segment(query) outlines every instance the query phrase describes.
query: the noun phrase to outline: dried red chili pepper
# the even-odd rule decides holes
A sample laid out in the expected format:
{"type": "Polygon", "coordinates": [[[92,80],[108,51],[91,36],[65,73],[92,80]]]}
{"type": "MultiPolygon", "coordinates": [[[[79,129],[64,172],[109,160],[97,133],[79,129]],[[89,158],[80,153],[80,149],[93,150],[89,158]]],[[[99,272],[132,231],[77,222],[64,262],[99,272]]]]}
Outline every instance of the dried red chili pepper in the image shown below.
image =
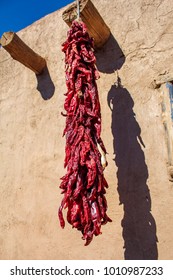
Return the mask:
{"type": "Polygon", "coordinates": [[[94,236],[101,234],[101,225],[111,221],[111,219],[106,215],[107,205],[105,195],[108,185],[104,177],[103,170],[107,163],[105,159],[106,150],[100,136],[101,130],[101,119],[100,106],[96,79],[98,79],[99,75],[95,65],[96,60],[93,51],[93,41],[89,36],[85,24],[81,22],[74,21],[68,33],[68,37],[62,46],[62,50],[65,54],[65,65],[67,92],[64,105],[66,120],[66,124],[63,135],[66,135],[66,145],[65,150],[66,154],[64,163],[64,167],[67,167],[67,174],[61,178],[62,181],[60,185],[64,197],[59,208],[58,214],[61,227],[64,228],[65,224],[62,212],[64,208],[67,208],[67,220],[72,226],[81,231],[86,245],[90,243],[94,236]]]}

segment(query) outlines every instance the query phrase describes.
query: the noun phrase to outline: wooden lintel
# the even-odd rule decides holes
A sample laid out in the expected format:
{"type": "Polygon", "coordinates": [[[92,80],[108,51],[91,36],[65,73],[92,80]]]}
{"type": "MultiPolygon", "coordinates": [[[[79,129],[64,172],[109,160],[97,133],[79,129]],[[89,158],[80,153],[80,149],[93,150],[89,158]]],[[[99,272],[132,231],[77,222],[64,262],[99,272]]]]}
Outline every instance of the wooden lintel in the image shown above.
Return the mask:
{"type": "Polygon", "coordinates": [[[18,61],[33,71],[37,74],[43,73],[42,72],[43,70],[46,65],[46,62],[44,58],[43,58],[32,50],[32,49],[23,42],[16,33],[12,32],[5,32],[2,36],[1,40],[1,44],[4,49],[10,54],[12,58],[18,61]]]}
{"type": "MultiPolygon", "coordinates": [[[[80,0],[80,16],[81,20],[85,23],[88,29],[89,35],[94,38],[94,46],[96,49],[101,47],[105,44],[108,39],[110,35],[110,30],[108,26],[106,24],[96,8],[91,1],[92,0],[80,0]]],[[[63,19],[68,25],[69,26],[71,26],[73,19],[74,21],[77,17],[77,7],[76,2],[71,5],[64,11],[62,15],[63,19]]]]}

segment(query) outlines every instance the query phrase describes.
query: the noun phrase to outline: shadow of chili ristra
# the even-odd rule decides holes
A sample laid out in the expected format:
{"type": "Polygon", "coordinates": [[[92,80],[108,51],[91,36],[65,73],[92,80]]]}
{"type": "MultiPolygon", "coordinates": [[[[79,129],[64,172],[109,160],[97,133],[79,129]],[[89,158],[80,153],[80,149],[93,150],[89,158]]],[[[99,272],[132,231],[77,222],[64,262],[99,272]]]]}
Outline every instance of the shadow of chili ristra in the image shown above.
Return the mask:
{"type": "Polygon", "coordinates": [[[147,166],[145,160],[145,156],[143,150],[145,147],[141,137],[141,129],[135,117],[135,114],[133,110],[134,102],[128,90],[121,85],[121,81],[119,77],[117,85],[113,85],[109,91],[107,100],[109,106],[112,111],[112,122],[111,126],[113,138],[113,145],[115,157],[115,163],[118,169],[117,172],[118,185],[117,189],[119,196],[120,204],[124,204],[124,216],[121,222],[123,230],[122,234],[124,239],[124,258],[127,260],[154,260],[158,259],[156,228],[156,224],[154,218],[151,213],[151,199],[150,192],[147,181],[149,175],[147,166]]]}

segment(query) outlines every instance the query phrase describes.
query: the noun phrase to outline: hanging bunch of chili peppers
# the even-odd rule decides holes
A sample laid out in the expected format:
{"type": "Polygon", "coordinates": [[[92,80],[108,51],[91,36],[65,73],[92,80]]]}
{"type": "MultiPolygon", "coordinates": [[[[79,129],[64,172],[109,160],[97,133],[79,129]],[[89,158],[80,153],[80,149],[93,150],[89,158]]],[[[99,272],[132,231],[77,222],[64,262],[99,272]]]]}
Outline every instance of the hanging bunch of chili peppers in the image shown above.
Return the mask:
{"type": "Polygon", "coordinates": [[[100,106],[97,86],[95,81],[100,77],[95,65],[96,61],[93,51],[93,40],[90,38],[85,25],[83,22],[74,21],[68,33],[68,37],[62,46],[62,50],[65,54],[65,68],[67,92],[64,106],[66,119],[66,124],[63,135],[66,136],[65,158],[64,167],[68,167],[66,175],[62,177],[60,187],[64,196],[61,203],[58,213],[61,227],[64,228],[65,224],[62,212],[63,208],[67,208],[67,220],[71,225],[82,233],[82,237],[85,241],[85,245],[89,244],[94,236],[101,234],[101,225],[111,221],[107,214],[107,204],[105,195],[108,185],[104,176],[103,171],[107,164],[105,155],[106,150],[100,136],[101,130],[101,119],[100,106]]]}

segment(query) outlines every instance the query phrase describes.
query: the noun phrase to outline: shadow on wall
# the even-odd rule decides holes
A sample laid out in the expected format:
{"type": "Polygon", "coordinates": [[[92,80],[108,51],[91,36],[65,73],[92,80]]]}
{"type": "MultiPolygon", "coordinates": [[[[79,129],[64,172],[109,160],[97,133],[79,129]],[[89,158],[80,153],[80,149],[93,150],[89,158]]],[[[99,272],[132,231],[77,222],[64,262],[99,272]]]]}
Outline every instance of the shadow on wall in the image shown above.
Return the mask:
{"type": "Polygon", "coordinates": [[[125,58],[124,54],[121,49],[118,43],[112,34],[111,34],[107,42],[102,48],[102,49],[96,51],[95,53],[96,57],[96,61],[97,67],[100,72],[107,73],[112,73],[115,71],[120,69],[124,63],[125,62],[125,58]]]}
{"type": "Polygon", "coordinates": [[[46,100],[50,99],[54,94],[55,90],[55,87],[50,76],[49,71],[47,67],[48,66],[46,66],[41,74],[36,75],[37,81],[37,89],[40,93],[43,99],[46,100]]]}
{"type": "Polygon", "coordinates": [[[151,213],[151,198],[149,189],[147,185],[148,171],[143,150],[141,149],[146,147],[145,146],[140,135],[141,135],[141,130],[137,121],[136,122],[135,114],[133,111],[134,102],[129,92],[121,84],[120,78],[118,78],[117,84],[114,84],[111,88],[108,94],[108,104],[112,112],[112,125],[111,125],[113,137],[113,142],[116,166],[118,167],[117,173],[118,183],[118,189],[120,204],[124,204],[124,216],[122,220],[123,236],[124,240],[125,258],[127,260],[154,260],[158,259],[156,228],[155,221],[151,213]]]}

